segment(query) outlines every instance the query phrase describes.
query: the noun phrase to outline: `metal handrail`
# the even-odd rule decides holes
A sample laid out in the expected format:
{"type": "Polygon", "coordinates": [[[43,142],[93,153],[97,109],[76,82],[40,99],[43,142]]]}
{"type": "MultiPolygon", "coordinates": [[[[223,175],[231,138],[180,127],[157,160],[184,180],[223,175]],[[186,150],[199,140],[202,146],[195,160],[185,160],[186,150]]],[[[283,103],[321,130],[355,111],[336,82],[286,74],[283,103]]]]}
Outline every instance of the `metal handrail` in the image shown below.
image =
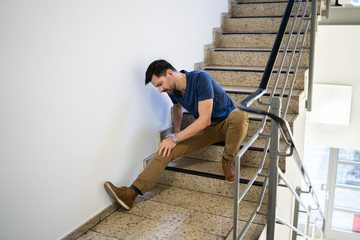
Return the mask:
{"type": "MultiPolygon", "coordinates": [[[[307,187],[312,190],[312,184],[309,176],[301,160],[294,141],[289,124],[285,119],[286,113],[292,92],[296,74],[298,67],[302,49],[302,46],[299,51],[298,58],[295,65],[293,77],[290,83],[290,87],[286,104],[282,117],[280,117],[281,113],[277,115],[269,112],[271,100],[275,95],[278,80],[283,66],[285,55],[287,51],[297,15],[302,0],[300,0],[298,5],[285,48],[275,80],[273,89],[270,95],[268,104],[261,102],[260,99],[266,92],[271,74],[272,74],[276,59],[278,55],[280,48],[295,0],[289,0],[286,8],[285,13],[280,25],[278,33],[258,89],[245,99],[239,103],[238,108],[244,111],[258,114],[263,116],[262,124],[260,128],[247,144],[237,153],[235,160],[235,167],[236,171],[235,182],[234,217],[234,228],[233,237],[237,240],[237,217],[238,205],[251,186],[253,181],[259,176],[264,164],[264,161],[271,137],[268,135],[267,141],[265,147],[263,156],[258,169],[254,175],[239,195],[239,184],[238,184],[240,168],[240,158],[257,138],[262,134],[267,117],[269,117],[274,121],[281,131],[284,138],[290,148],[290,153],[278,153],[278,155],[289,156],[293,156],[307,187]],[[256,100],[261,104],[268,105],[266,110],[251,108],[250,105],[256,100]]],[[[305,31],[301,45],[303,46],[310,18],[305,18],[305,14],[307,6],[309,0],[306,0],[304,11],[302,15],[291,58],[286,74],[282,90],[279,98],[283,97],[287,79],[290,71],[302,24],[304,19],[309,20],[306,24],[305,31]]],[[[315,32],[316,6],[316,0],[313,0],[310,11],[311,17],[311,30],[315,32]]],[[[314,191],[311,191],[313,199],[324,222],[326,217],[320,207],[318,199],[314,191]]],[[[258,207],[254,211],[249,220],[243,229],[240,235],[242,237],[257,213],[258,207]]],[[[268,176],[266,176],[263,187],[262,194],[267,184],[268,176]]],[[[261,205],[263,196],[261,195],[257,206],[261,205]]],[[[313,42],[314,35],[312,32],[311,43],[313,42]]],[[[302,200],[296,197],[297,200],[302,200]]]]}

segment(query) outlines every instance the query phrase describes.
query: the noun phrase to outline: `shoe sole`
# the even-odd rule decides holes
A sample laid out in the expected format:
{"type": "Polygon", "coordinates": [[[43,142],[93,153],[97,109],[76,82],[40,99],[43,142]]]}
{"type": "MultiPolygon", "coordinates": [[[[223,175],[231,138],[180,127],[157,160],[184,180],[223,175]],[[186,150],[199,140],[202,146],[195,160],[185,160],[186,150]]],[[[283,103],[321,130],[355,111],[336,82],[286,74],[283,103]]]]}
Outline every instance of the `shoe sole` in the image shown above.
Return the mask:
{"type": "Polygon", "coordinates": [[[225,177],[225,181],[228,183],[234,183],[234,181],[228,181],[225,177]]]}
{"type": "Polygon", "coordinates": [[[130,207],[126,204],[120,199],[118,197],[114,191],[112,190],[111,186],[107,183],[104,184],[105,188],[105,189],[110,196],[115,200],[123,207],[127,210],[130,210],[130,207]]]}

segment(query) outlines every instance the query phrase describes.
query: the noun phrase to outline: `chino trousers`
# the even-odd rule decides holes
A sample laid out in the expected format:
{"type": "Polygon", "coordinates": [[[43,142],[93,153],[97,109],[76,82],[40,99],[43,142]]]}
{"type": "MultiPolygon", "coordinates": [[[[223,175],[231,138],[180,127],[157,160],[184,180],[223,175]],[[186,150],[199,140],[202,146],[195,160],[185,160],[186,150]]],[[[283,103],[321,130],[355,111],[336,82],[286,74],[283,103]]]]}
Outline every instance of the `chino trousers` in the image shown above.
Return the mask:
{"type": "Polygon", "coordinates": [[[186,154],[192,152],[219,142],[225,142],[225,147],[223,153],[224,158],[230,161],[234,161],[236,155],[240,148],[241,143],[244,139],[246,135],[248,127],[248,117],[247,113],[235,108],[226,119],[216,122],[212,122],[211,125],[201,131],[192,137],[178,143],[171,151],[169,157],[163,157],[157,153],[155,155],[133,183],[134,186],[140,190],[143,195],[154,183],[169,163],[177,158],[186,154]]]}

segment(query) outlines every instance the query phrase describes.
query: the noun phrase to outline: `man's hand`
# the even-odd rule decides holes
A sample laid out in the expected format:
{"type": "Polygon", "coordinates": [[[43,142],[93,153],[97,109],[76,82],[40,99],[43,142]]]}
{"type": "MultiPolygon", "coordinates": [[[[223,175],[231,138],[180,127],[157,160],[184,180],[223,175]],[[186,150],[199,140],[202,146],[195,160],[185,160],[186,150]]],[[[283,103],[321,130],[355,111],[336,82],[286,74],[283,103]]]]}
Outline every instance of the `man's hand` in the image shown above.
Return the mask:
{"type": "Polygon", "coordinates": [[[161,155],[161,153],[163,157],[169,157],[171,151],[176,145],[176,144],[173,140],[172,135],[170,135],[160,143],[158,150],[158,154],[161,155]]]}

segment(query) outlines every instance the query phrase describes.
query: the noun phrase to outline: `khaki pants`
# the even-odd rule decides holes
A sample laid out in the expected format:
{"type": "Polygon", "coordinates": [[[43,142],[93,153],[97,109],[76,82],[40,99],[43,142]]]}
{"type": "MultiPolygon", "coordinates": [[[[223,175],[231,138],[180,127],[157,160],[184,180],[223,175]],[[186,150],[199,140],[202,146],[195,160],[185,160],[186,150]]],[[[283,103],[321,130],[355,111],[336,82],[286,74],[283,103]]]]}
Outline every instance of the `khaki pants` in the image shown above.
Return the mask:
{"type": "Polygon", "coordinates": [[[172,149],[169,157],[163,157],[157,153],[133,183],[134,186],[140,190],[143,195],[148,190],[164,170],[168,163],[179,157],[207,146],[220,142],[225,142],[225,148],[223,154],[224,158],[231,161],[235,161],[235,156],[239,150],[240,146],[246,135],[248,126],[248,117],[246,113],[237,109],[236,109],[231,112],[227,118],[221,121],[211,123],[211,125],[192,137],[181,142],[180,142],[172,149]]]}

